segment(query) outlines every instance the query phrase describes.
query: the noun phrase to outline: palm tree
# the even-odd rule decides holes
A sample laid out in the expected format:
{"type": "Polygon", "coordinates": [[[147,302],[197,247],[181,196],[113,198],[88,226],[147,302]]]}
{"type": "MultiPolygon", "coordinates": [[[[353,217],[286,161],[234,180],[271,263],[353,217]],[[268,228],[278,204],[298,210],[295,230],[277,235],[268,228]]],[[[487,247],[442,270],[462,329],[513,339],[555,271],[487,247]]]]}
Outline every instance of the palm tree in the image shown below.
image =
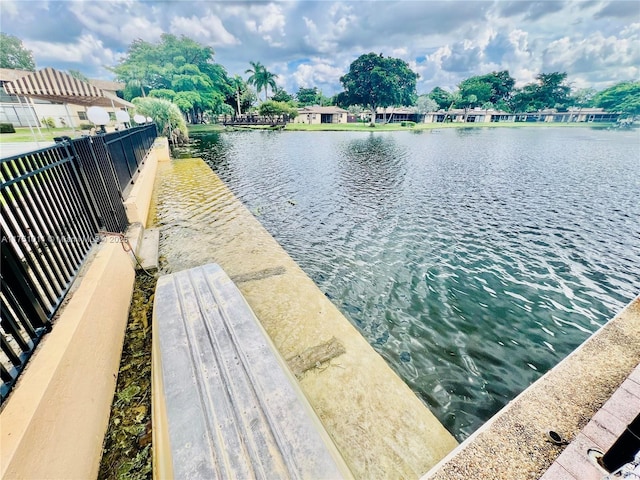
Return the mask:
{"type": "Polygon", "coordinates": [[[258,92],[264,88],[265,94],[265,102],[267,99],[267,93],[269,85],[273,89],[277,88],[275,80],[278,76],[266,70],[266,67],[259,62],[255,62],[251,61],[250,64],[252,68],[246,70],[245,73],[249,73],[251,74],[246,82],[255,86],[258,92]]]}

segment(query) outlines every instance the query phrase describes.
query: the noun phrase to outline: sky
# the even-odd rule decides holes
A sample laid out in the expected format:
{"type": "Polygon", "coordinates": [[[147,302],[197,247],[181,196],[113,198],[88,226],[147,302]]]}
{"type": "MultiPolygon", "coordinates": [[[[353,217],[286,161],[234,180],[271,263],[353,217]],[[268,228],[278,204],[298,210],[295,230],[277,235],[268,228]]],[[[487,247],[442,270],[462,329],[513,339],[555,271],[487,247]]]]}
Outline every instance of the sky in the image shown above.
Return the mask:
{"type": "Polygon", "coordinates": [[[239,74],[246,79],[250,61],[259,61],[278,76],[277,84],[293,94],[301,87],[319,87],[327,97],[342,90],[339,79],[359,55],[371,52],[404,59],[420,76],[417,87],[418,94],[427,93],[437,86],[453,91],[463,78],[508,69],[517,86],[532,82],[539,73],[566,72],[572,87],[603,89],[618,82],[640,80],[640,0],[544,0],[538,1],[474,0],[342,1],[320,0],[277,1],[133,0],[0,0],[0,31],[19,37],[33,53],[37,68],[52,67],[63,70],[79,70],[90,78],[113,79],[107,67],[116,65],[135,38],[155,43],[163,32],[187,36],[214,49],[216,62],[221,63],[231,75],[239,74]]]}

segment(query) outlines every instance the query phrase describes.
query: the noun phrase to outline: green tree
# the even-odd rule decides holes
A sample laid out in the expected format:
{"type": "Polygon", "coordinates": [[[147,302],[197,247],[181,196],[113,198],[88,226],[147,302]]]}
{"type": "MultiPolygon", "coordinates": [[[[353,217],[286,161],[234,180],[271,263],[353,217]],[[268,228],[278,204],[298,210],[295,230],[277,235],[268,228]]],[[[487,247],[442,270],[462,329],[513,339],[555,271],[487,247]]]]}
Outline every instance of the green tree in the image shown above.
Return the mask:
{"type": "Polygon", "coordinates": [[[624,82],[615,85],[600,92],[595,95],[594,102],[596,106],[604,109],[609,112],[619,112],[625,117],[629,117],[634,118],[640,116],[640,82],[624,82]]]}
{"type": "Polygon", "coordinates": [[[339,79],[344,87],[344,94],[340,100],[347,105],[358,105],[367,106],[371,113],[371,125],[375,125],[376,108],[381,107],[414,105],[416,98],[416,84],[418,75],[410,69],[409,65],[403,60],[390,57],[385,58],[380,54],[371,53],[362,55],[351,64],[349,72],[339,79]]]}
{"type": "Polygon", "coordinates": [[[594,106],[594,99],[597,93],[596,89],[590,88],[583,88],[572,92],[571,97],[571,103],[580,109],[594,106]]]}
{"type": "Polygon", "coordinates": [[[516,112],[531,112],[549,108],[555,108],[562,110],[571,105],[570,90],[570,86],[566,84],[567,73],[561,72],[555,72],[547,74],[542,73],[536,76],[536,82],[525,85],[523,88],[516,91],[511,100],[512,110],[516,112]]]}
{"type": "Polygon", "coordinates": [[[272,100],[279,102],[283,102],[288,103],[293,101],[293,97],[284,90],[285,89],[279,88],[275,88],[272,96],[272,100]]]}
{"type": "Polygon", "coordinates": [[[321,93],[317,87],[309,88],[300,87],[296,94],[296,98],[300,106],[322,105],[326,100],[331,100],[323,97],[321,93]]]}
{"type": "Polygon", "coordinates": [[[151,43],[140,40],[136,40],[130,45],[126,55],[112,70],[119,80],[126,83],[125,98],[130,99],[132,95],[149,95],[165,98],[171,98],[185,114],[191,123],[201,122],[205,112],[216,113],[220,111],[227,97],[233,93],[233,88],[224,68],[213,60],[214,52],[212,48],[201,44],[187,37],[163,34],[158,43],[151,43]]]}
{"type": "Polygon", "coordinates": [[[418,97],[416,104],[416,111],[421,114],[425,114],[437,111],[439,107],[437,102],[433,99],[427,95],[422,95],[418,97]]]}
{"type": "Polygon", "coordinates": [[[490,84],[485,81],[480,77],[472,77],[460,83],[458,87],[462,100],[461,104],[456,106],[465,108],[474,106],[478,103],[482,103],[490,101],[492,94],[492,89],[490,84]]]}
{"type": "Polygon", "coordinates": [[[35,71],[35,64],[32,52],[23,46],[22,40],[14,36],[0,32],[0,68],[15,69],[31,71],[35,71]]]}
{"type": "Polygon", "coordinates": [[[439,87],[435,87],[428,95],[428,97],[434,100],[437,104],[439,109],[448,109],[452,102],[452,94],[439,87]]]}
{"type": "Polygon", "coordinates": [[[275,80],[278,76],[266,70],[266,67],[259,62],[252,62],[251,60],[250,64],[252,68],[246,70],[245,73],[251,74],[247,80],[247,83],[254,85],[259,93],[264,87],[265,97],[265,102],[267,99],[268,89],[269,85],[274,91],[276,88],[275,80]]]}
{"type": "Polygon", "coordinates": [[[294,118],[297,116],[297,109],[288,103],[284,102],[280,102],[272,100],[266,100],[260,104],[259,110],[259,114],[263,116],[267,117],[272,121],[276,121],[279,117],[294,118]]]}

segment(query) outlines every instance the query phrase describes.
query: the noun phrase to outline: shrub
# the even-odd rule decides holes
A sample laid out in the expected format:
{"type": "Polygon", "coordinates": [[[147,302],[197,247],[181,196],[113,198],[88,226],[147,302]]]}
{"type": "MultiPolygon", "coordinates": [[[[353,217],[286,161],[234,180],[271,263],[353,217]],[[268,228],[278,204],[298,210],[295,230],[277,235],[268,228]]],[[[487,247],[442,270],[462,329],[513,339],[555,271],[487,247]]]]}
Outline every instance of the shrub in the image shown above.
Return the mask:
{"type": "Polygon", "coordinates": [[[95,127],[93,126],[95,125],[88,123],[83,123],[79,125],[79,129],[82,130],[90,130],[95,127]]]}
{"type": "Polygon", "coordinates": [[[146,117],[151,117],[156,124],[160,135],[167,135],[177,128],[181,131],[185,138],[188,138],[188,132],[185,121],[179,108],[173,103],[164,99],[148,97],[137,97],[132,101],[135,105],[135,113],[140,114],[146,117]]]}
{"type": "Polygon", "coordinates": [[[413,128],[416,124],[415,122],[409,121],[402,121],[401,124],[402,127],[406,127],[413,128]]]}
{"type": "Polygon", "coordinates": [[[0,133],[15,133],[15,129],[12,123],[0,123],[0,133]]]}
{"type": "Polygon", "coordinates": [[[48,128],[54,128],[56,127],[55,122],[55,120],[51,117],[45,117],[41,119],[41,123],[48,128]]]}

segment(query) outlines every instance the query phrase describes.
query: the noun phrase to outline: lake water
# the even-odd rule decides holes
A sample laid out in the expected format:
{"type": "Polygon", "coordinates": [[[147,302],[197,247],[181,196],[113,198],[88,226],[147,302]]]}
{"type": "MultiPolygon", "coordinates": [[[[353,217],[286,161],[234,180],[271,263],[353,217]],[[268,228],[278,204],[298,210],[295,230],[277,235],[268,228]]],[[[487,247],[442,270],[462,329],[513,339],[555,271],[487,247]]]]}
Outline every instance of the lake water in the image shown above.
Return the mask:
{"type": "Polygon", "coordinates": [[[583,128],[520,128],[516,129],[446,129],[429,132],[235,132],[196,136],[195,154],[203,158],[374,347],[459,440],[464,439],[505,404],[561,360],[640,292],[640,136],[637,131],[608,131],[583,128]]]}

